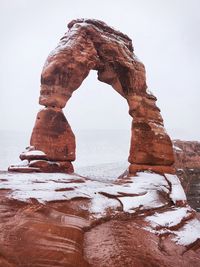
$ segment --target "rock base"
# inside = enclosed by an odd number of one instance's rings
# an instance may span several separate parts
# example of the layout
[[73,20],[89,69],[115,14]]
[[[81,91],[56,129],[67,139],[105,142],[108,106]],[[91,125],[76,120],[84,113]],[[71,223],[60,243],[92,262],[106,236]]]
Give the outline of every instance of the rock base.
[[130,163],[129,169],[129,173],[133,175],[137,173],[137,172],[144,171],[149,171],[161,174],[166,173],[171,174],[175,174],[176,172],[174,167],[172,166],[153,165],[152,166],[150,165],[131,164]]
[[54,162],[43,160],[34,160],[29,162],[28,161],[27,165],[11,165],[8,169],[8,171],[15,172],[28,173],[35,172],[54,173],[58,172],[63,173],[70,174],[74,172],[74,169],[72,164],[70,161]]
[[25,151],[20,154],[20,159],[22,160],[19,164],[13,165],[11,165],[8,169],[8,171],[15,172],[27,173],[36,172],[53,173],[58,172],[63,173],[70,174],[74,172],[74,169],[72,164],[70,160],[62,160],[64,161],[56,160],[54,161],[50,160],[47,154],[40,150],[36,150],[34,146],[28,146]]

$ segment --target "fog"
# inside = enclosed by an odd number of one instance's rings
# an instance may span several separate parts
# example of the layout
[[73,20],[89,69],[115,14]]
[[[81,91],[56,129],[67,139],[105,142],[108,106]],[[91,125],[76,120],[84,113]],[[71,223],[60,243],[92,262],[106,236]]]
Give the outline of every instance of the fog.
[[[41,107],[38,103],[40,84],[40,74],[45,60],[51,50],[55,48],[60,39],[67,30],[67,25],[73,18],[93,18],[102,20],[126,34],[132,39],[136,54],[146,66],[148,87],[158,99],[157,103],[161,111],[167,130],[172,137],[188,140],[200,140],[200,126],[199,122],[200,108],[199,104],[200,94],[200,77],[199,73],[200,67],[200,18],[199,14],[200,6],[200,0],[128,0],[124,1],[116,0],[103,0],[99,1],[91,0],[28,0],[0,0],[1,59],[0,72],[1,76],[0,91],[0,130],[19,131],[31,131],[38,111]],[[73,129],[130,129],[130,124],[127,103],[109,86],[96,80],[96,72],[91,72],[88,77],[74,94],[64,110],[65,114]]]

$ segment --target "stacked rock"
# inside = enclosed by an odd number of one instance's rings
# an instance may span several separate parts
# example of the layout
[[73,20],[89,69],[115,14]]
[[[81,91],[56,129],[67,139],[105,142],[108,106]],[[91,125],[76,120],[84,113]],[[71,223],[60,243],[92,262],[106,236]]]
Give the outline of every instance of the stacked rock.
[[38,113],[35,124],[32,134],[29,147],[25,151],[21,153],[20,158],[22,160],[22,164],[11,166],[9,167],[9,171],[28,172],[58,172],[73,173],[74,170],[71,161],[75,160],[75,137],[61,109],[57,108],[48,107],[43,109]]

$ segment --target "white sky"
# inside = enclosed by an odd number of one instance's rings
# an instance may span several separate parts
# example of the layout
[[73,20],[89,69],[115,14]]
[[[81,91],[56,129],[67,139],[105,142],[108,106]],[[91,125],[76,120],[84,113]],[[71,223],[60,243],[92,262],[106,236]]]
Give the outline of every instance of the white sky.
[[[90,0],[0,0],[0,22],[1,40],[0,44],[1,52],[0,58],[1,62],[0,69],[1,80],[0,85],[0,130],[31,131],[39,108],[38,102],[40,81],[40,74],[45,60],[49,53],[56,45],[67,29],[67,23],[76,18],[96,18],[104,21],[109,25],[129,35],[132,39],[136,54],[146,66],[148,87],[158,99],[158,105],[161,109],[166,128],[172,137],[191,140],[200,140],[200,126],[199,122],[200,110],[199,104],[200,96],[200,17],[199,13],[200,7],[200,0],[104,0],[98,1]],[[74,94],[64,111],[73,129],[130,129],[130,119],[126,102],[109,86],[98,81],[93,71]]]

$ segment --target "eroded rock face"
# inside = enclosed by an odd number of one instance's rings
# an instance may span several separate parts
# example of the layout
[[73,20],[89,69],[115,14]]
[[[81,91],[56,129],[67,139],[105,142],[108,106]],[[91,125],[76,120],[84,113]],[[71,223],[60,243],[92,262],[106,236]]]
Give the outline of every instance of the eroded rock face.
[[188,201],[192,208],[197,209],[195,210],[200,211],[200,203],[199,198],[200,190],[199,186],[200,182],[200,142],[195,141],[191,141],[173,140],[174,153],[175,159],[175,165],[177,170],[177,174],[179,177],[181,181],[185,191],[187,195]]
[[73,134],[61,110],[66,104],[74,92],[81,84],[91,70],[96,70],[100,81],[110,84],[120,95],[126,99],[129,106],[129,113],[133,119],[130,154],[128,159],[130,163],[129,173],[133,173],[142,169],[155,170],[162,173],[164,168],[170,173],[174,172],[173,164],[174,160],[172,145],[170,138],[165,131],[162,117],[159,109],[156,105],[156,99],[147,89],[144,65],[138,60],[134,53],[131,39],[126,35],[108,26],[103,22],[95,20],[85,19],[74,20],[68,24],[68,31],[61,39],[57,47],[51,52],[46,61],[41,76],[41,87],[39,103],[47,107],[38,113],[36,122],[31,139],[31,145],[45,153],[49,161],[65,161],[72,162],[75,158],[75,142]]
[[37,116],[35,125],[32,134],[30,144],[39,150],[44,151],[47,157],[51,161],[71,161],[75,160],[75,137],[68,122],[67,121],[62,111],[63,110],[52,108],[45,108],[40,111]]
[[187,141],[177,140],[173,140],[174,150],[175,160],[175,164],[176,168],[181,168],[179,169],[186,168],[200,168],[200,142],[194,141]]

